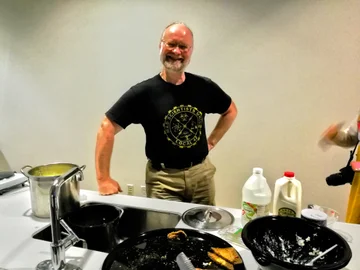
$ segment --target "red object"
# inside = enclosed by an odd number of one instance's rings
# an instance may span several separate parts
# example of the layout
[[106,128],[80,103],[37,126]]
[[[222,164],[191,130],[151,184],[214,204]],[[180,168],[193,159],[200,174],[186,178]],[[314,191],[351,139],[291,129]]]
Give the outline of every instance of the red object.
[[360,162],[358,161],[352,161],[351,164],[352,169],[355,173],[356,172],[360,171]]
[[295,172],[287,171],[285,173],[284,171],[284,176],[287,177],[294,177],[295,174],[293,173]]

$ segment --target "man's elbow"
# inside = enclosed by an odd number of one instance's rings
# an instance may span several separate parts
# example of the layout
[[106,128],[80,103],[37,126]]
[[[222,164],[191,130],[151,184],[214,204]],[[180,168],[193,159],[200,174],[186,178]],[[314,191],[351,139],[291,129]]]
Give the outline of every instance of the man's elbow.
[[122,128],[116,124],[106,117],[105,117],[101,123],[101,124],[98,130],[97,135],[98,138],[103,138],[112,139]]
[[236,104],[232,101],[228,109],[225,113],[221,114],[224,116],[228,116],[227,115],[233,119],[235,119],[237,115],[237,109]]

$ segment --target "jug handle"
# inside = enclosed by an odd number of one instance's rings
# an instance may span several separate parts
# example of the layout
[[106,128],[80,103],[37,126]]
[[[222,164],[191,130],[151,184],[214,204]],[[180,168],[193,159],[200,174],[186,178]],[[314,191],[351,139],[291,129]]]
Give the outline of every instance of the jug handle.
[[23,166],[20,170],[21,172],[21,173],[28,177],[30,176],[27,174],[28,173],[23,170],[26,168],[30,168],[31,170],[32,166],[28,165]]

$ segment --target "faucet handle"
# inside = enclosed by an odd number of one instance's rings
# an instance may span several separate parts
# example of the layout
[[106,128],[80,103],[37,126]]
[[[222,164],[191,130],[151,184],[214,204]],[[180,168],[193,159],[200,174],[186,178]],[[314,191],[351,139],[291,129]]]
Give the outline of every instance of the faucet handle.
[[75,233],[66,223],[62,218],[60,221],[60,223],[66,231],[65,235],[67,235],[67,236],[63,241],[65,248],[66,249],[72,245],[74,245],[78,242],[82,240],[82,241],[87,242],[84,240],[79,238]]
[[62,234],[67,235],[66,240],[68,240],[69,241],[65,241],[65,247],[67,247],[71,245],[75,245],[78,242],[82,242],[82,247],[86,249],[88,248],[88,246],[86,240],[83,239],[78,237],[75,233],[66,223],[62,218],[60,221],[60,223],[64,228],[66,231],[67,232],[62,232]]
[[87,249],[88,247],[86,240],[85,240],[81,238],[79,238],[79,241],[82,242],[82,248]]

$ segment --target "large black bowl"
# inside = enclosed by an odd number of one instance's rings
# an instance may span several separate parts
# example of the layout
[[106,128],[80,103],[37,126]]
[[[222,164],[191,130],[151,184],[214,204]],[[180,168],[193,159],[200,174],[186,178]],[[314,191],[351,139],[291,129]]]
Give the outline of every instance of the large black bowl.
[[[340,269],[346,266],[352,258],[352,253],[349,245],[341,236],[332,230],[326,227],[317,225],[313,223],[300,218],[277,216],[266,216],[257,218],[247,223],[244,227],[242,233],[242,238],[244,243],[251,251],[254,257],[262,269],[267,270],[282,270],[286,269],[297,270],[331,270]],[[318,255],[314,253],[318,250],[324,251],[337,243],[338,246],[320,259],[314,262],[314,266],[305,266],[304,264]]]

